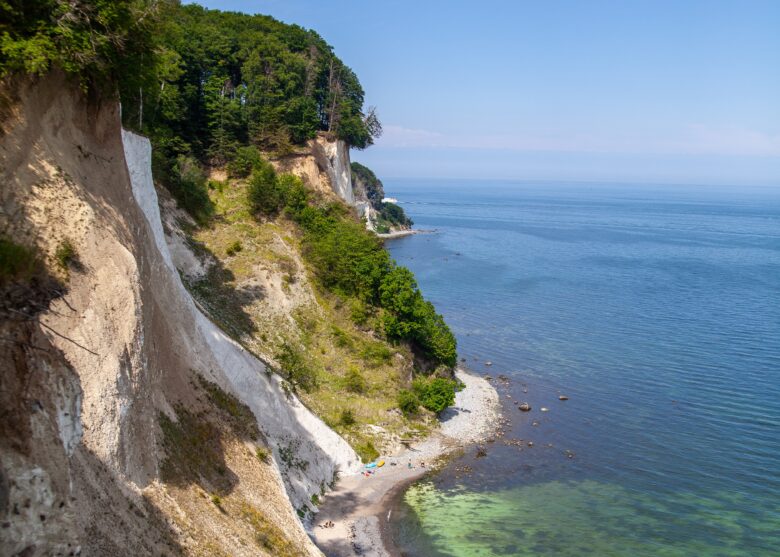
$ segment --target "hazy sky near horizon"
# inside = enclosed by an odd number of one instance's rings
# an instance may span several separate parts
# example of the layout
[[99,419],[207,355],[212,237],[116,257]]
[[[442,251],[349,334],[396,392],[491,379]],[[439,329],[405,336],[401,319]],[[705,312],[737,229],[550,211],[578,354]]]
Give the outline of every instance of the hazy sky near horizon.
[[280,20],[316,30],[356,72],[366,91],[367,104],[377,106],[385,131],[374,147],[354,153],[352,158],[372,167],[380,177],[490,178],[544,180],[622,181],[780,185],[780,1],[480,1],[246,0],[200,0],[208,8],[268,14]]

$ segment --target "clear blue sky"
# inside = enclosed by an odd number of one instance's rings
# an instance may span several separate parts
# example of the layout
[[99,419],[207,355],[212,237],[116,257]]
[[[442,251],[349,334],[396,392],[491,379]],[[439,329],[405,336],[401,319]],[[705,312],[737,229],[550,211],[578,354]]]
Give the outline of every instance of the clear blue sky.
[[366,91],[367,104],[377,105],[386,132],[376,145],[363,152],[353,152],[353,158],[370,166],[382,177],[477,177],[544,180],[622,181],[780,185],[780,1],[583,1],[439,1],[205,0],[198,3],[211,8],[265,14],[318,31],[335,49],[337,55],[356,71]]

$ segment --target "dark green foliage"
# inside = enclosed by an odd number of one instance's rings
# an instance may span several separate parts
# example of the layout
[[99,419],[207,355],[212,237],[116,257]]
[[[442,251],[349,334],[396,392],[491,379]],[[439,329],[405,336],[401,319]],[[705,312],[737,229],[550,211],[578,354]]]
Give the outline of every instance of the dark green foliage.
[[60,244],[55,252],[55,258],[61,269],[67,271],[71,263],[75,262],[77,260],[77,256],[74,245],[67,239]]
[[215,164],[223,164],[231,159],[236,147],[251,142],[267,150],[282,152],[315,136],[318,131],[326,131],[361,149],[370,145],[382,130],[373,110],[363,111],[364,92],[355,74],[334,55],[332,48],[315,32],[280,22],[268,16],[209,10],[196,5],[174,5],[156,26],[154,54],[148,54],[149,77],[122,89],[124,123],[141,129],[154,139],[178,136],[199,159]]
[[229,256],[232,256],[242,251],[243,247],[240,241],[237,240],[230,244],[226,250],[226,254]]
[[344,379],[344,387],[349,391],[358,394],[365,392],[366,388],[366,382],[364,378],[357,367],[350,366]]
[[173,195],[179,204],[183,208],[200,224],[206,223],[214,212],[214,207],[208,195],[207,179],[198,162],[193,157],[180,154],[172,160],[161,157],[157,161],[157,170],[155,174]]
[[404,228],[410,228],[414,223],[405,213],[402,207],[393,203],[383,202],[379,211],[379,219],[390,226]]
[[299,388],[307,392],[313,390],[317,385],[317,372],[313,365],[306,356],[304,352],[288,343],[284,343],[276,358],[281,368],[280,373],[290,384],[294,390]]
[[[257,169],[250,180],[250,203],[257,213],[265,215],[278,213],[284,208],[285,213],[302,227],[304,234],[304,255],[311,264],[322,285],[340,294],[357,300],[354,311],[363,323],[368,319],[369,305],[385,309],[383,322],[385,333],[390,339],[411,341],[435,365],[455,366],[457,358],[455,338],[441,316],[436,313],[433,305],[423,299],[412,273],[407,269],[396,265],[375,235],[367,231],[362,223],[356,220],[347,207],[340,203],[316,205],[299,179],[288,175],[276,176],[271,169],[261,175]],[[367,345],[361,355],[374,366],[386,363],[392,355],[388,350]]]
[[372,170],[365,166],[357,162],[352,162],[351,165],[352,178],[353,184],[361,186],[365,189],[367,198],[371,204],[377,211],[381,210],[382,205],[382,201],[385,195],[383,185]]
[[248,193],[250,205],[253,211],[259,215],[268,216],[275,216],[284,206],[286,201],[283,190],[279,185],[276,174],[272,165],[266,161],[261,161],[257,166],[250,177]]
[[263,160],[258,149],[253,146],[244,146],[237,149],[232,159],[227,166],[228,173],[234,178],[245,178],[250,175],[253,170],[261,165]]
[[353,411],[350,409],[343,409],[340,415],[340,424],[343,426],[348,427],[355,424],[356,420]]
[[412,391],[405,389],[399,391],[397,402],[399,409],[407,416],[415,414],[417,412],[419,405],[419,400],[416,394]]
[[385,275],[380,286],[380,299],[382,307],[388,310],[384,318],[384,326],[387,335],[391,338],[412,340],[423,349],[424,353],[436,363],[452,367],[457,363],[456,339],[440,314],[436,313],[433,305],[422,297],[412,273],[407,268],[395,267]]
[[0,286],[10,282],[27,282],[34,276],[42,271],[42,266],[35,251],[31,249],[16,243],[7,238],[0,237]]
[[[0,76],[15,72],[42,76],[55,66],[78,78],[84,87],[99,85],[113,92],[116,82],[141,83],[147,68],[151,66],[154,55],[153,33],[159,22],[159,15],[173,3],[165,0],[85,0],[68,2],[55,0],[1,0],[0,5]],[[148,63],[143,65],[144,57]]]
[[422,406],[431,411],[438,414],[454,403],[455,397],[455,381],[438,377],[430,379],[419,377],[414,380],[413,385],[414,394],[416,395]]
[[374,461],[375,459],[379,457],[379,453],[370,441],[367,441],[354,447],[356,452],[361,459],[362,462],[367,463]]

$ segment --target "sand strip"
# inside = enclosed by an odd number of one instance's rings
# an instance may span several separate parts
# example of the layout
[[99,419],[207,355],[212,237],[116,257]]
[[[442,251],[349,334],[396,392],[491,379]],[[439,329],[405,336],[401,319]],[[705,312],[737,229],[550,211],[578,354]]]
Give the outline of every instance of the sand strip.
[[467,386],[457,394],[454,406],[443,413],[439,430],[431,436],[396,455],[382,457],[387,464],[369,478],[359,474],[342,478],[334,490],[326,495],[313,524],[310,534],[317,545],[327,557],[350,557],[355,556],[386,557],[390,555],[383,542],[381,532],[388,520],[387,504],[396,492],[431,470],[441,458],[458,448],[485,439],[495,428],[500,411],[499,397],[495,389],[485,379],[457,370],[457,377]]

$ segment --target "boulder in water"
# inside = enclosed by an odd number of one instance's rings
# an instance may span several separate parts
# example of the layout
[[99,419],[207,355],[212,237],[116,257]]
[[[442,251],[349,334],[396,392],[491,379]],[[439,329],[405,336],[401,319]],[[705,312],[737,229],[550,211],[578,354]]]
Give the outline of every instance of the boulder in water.
[[527,412],[531,410],[531,407],[529,403],[525,402],[522,402],[518,407],[519,410],[525,412]]

